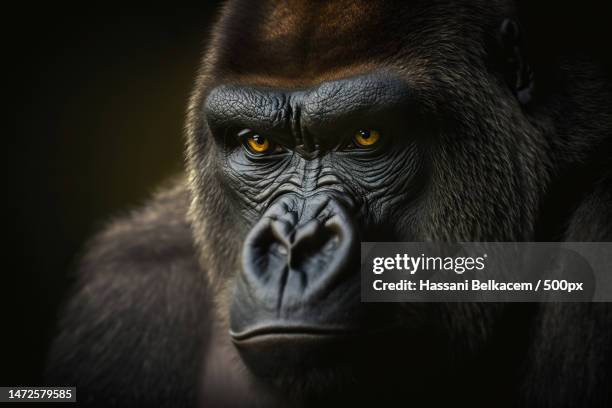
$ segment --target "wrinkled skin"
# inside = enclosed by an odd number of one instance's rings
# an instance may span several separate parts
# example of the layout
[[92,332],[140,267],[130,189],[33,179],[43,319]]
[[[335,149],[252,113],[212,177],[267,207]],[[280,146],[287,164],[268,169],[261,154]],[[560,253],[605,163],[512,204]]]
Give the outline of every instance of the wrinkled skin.
[[[564,59],[554,74],[531,67],[512,1],[421,2],[336,1],[320,2],[228,2],[215,29],[189,105],[187,128],[187,176],[130,219],[118,222],[95,241],[82,266],[80,288],[69,304],[51,357],[52,378],[78,383],[94,405],[102,401],[182,405],[293,406],[337,402],[386,403],[401,401],[434,405],[460,402],[486,406],[505,404],[573,406],[578,402],[606,406],[610,376],[611,312],[607,305],[397,304],[361,304],[358,260],[361,241],[467,241],[612,240],[610,149],[612,92],[593,64]],[[549,199],[561,181],[557,177],[571,170],[579,174],[580,191],[564,190],[563,201]],[[140,327],[138,335],[110,329],[109,311],[122,314],[118,327]],[[563,219],[544,222],[544,214],[567,204]],[[124,381],[140,391],[126,394],[108,390],[125,389]],[[149,386],[141,384],[142,373],[154,373]],[[140,305],[127,300],[132,295],[144,299]],[[102,331],[106,334],[95,340],[82,340]],[[160,315],[155,303],[167,305]]]

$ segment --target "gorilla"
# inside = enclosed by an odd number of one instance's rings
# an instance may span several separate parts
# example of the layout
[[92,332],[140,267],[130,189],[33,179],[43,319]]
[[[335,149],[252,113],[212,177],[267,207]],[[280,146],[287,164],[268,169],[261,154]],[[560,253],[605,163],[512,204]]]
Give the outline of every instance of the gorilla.
[[113,222],[91,241],[78,269],[78,284],[64,307],[50,352],[47,377],[51,385],[76,385],[79,403],[90,406],[316,406],[334,404],[517,406],[611,406],[612,310],[607,304],[397,303],[360,303],[359,257],[361,241],[612,241],[612,85],[601,65],[586,58],[561,56],[551,65],[540,64],[523,26],[513,0],[410,1],[346,0],[309,2],[236,0],[225,3],[211,34],[186,114],[186,173],[168,182],[146,205]]

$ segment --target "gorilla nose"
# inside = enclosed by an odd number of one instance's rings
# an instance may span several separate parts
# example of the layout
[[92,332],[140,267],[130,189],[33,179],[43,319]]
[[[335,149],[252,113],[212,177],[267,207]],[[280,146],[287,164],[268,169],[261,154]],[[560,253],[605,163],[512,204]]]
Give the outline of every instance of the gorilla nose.
[[354,221],[350,215],[351,206],[333,197],[318,196],[307,198],[292,196],[284,197],[271,206],[249,233],[244,243],[241,272],[238,277],[230,311],[230,334],[244,361],[254,373],[265,376],[280,375],[276,361],[282,361],[291,367],[313,364],[332,354],[358,333],[367,317],[367,313],[360,303],[360,279],[357,256],[358,240]]
[[324,298],[334,287],[334,282],[342,279],[343,274],[349,272],[350,266],[354,260],[357,241],[353,223],[349,218],[346,206],[331,197],[317,196],[306,199],[294,196],[283,198],[273,205],[248,235],[243,248],[243,276],[248,286],[258,300],[279,314],[291,311],[297,307],[318,298]]

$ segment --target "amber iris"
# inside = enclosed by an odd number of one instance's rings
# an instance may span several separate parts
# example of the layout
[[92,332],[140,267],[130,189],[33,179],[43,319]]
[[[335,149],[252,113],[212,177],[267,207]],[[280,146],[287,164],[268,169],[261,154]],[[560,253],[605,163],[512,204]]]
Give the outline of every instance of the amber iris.
[[380,133],[375,130],[358,130],[354,136],[354,140],[357,146],[362,147],[371,147],[379,141],[380,137]]
[[246,143],[248,147],[252,152],[260,154],[269,152],[271,148],[271,143],[267,137],[255,134],[256,135],[251,135],[246,138]]

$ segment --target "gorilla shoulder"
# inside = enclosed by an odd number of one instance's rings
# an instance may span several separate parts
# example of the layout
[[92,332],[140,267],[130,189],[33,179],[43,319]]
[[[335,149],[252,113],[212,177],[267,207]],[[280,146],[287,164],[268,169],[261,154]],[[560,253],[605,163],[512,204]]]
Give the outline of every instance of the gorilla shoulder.
[[[191,231],[185,219],[189,201],[184,179],[180,178],[160,191],[143,207],[115,221],[92,241],[78,269],[76,291],[65,306],[59,326],[59,334],[51,348],[48,381],[54,384],[79,384],[79,395],[88,398],[88,404],[111,406],[137,401],[139,405],[146,400],[153,406],[164,402],[192,400],[197,367],[195,361],[204,348],[206,327],[201,324],[208,320],[206,292],[193,247]],[[130,385],[142,381],[143,376],[153,383],[147,393],[142,395]]]
[[193,248],[191,231],[185,216],[190,202],[184,179],[180,178],[165,185],[145,205],[114,221],[92,241],[82,264],[82,272],[88,274],[92,273],[117,274],[128,280],[139,275],[147,275],[167,272],[172,269],[190,267],[195,267],[195,252]]

